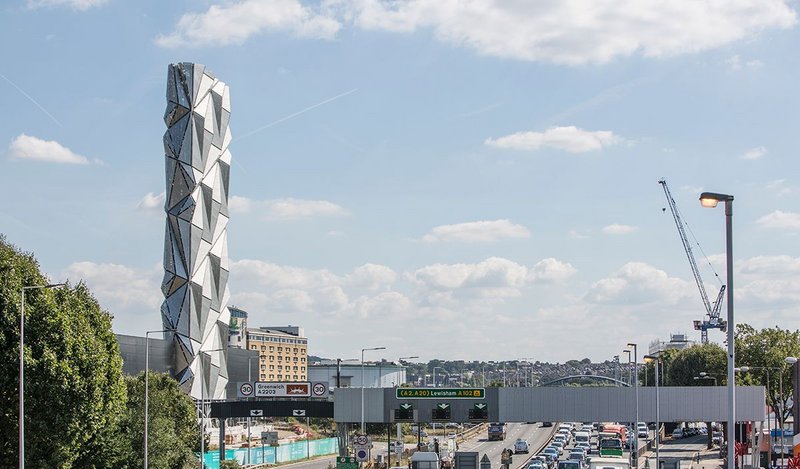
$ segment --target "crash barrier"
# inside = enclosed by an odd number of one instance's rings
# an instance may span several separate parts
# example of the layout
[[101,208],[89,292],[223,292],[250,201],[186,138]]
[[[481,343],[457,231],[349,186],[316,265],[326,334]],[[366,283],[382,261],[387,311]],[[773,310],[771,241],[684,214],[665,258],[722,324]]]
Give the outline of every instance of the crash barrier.
[[534,451],[531,451],[526,457],[524,462],[516,469],[525,469],[530,460],[535,456],[540,454],[542,450],[548,446],[552,440],[553,437],[557,431],[559,422],[555,422],[550,432],[548,439]]
[[[256,465],[267,464],[272,465],[280,463],[297,461],[311,457],[334,454],[338,454],[338,438],[326,438],[315,440],[304,440],[280,445],[276,447],[270,446],[263,446],[250,448],[250,465]],[[248,448],[225,449],[225,460],[231,460],[236,459],[242,466],[247,462]],[[215,450],[205,453],[204,457],[205,467],[209,469],[219,469],[220,463],[219,451]]]

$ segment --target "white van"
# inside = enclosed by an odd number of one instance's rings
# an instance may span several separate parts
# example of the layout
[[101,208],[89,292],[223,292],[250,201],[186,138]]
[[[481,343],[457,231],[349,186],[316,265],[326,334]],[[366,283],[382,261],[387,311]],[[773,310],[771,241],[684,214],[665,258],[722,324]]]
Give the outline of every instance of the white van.
[[439,469],[439,456],[434,452],[429,452],[417,451],[412,454],[411,459],[412,465],[412,469]]
[[589,469],[631,469],[631,466],[629,462],[626,458],[616,457],[594,457],[589,462]]
[[590,432],[580,431],[575,433],[575,442],[576,444],[582,442],[590,443]]

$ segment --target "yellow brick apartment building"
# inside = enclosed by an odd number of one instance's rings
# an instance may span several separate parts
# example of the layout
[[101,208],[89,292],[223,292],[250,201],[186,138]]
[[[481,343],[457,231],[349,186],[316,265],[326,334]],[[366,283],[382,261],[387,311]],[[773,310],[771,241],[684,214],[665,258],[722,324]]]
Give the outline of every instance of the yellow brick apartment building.
[[296,326],[267,326],[269,327],[247,328],[247,350],[258,351],[259,355],[258,377],[259,381],[308,381],[307,367],[308,363],[307,339],[304,335],[303,328]]

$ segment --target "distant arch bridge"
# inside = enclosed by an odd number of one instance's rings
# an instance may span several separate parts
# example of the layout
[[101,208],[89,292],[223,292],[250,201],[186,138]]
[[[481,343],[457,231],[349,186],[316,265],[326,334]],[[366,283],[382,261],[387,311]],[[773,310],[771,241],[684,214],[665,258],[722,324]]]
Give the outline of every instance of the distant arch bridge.
[[585,379],[591,379],[601,381],[607,381],[619,385],[626,387],[630,387],[630,384],[610,377],[599,375],[588,375],[584,374],[582,375],[574,375],[563,377],[544,383],[540,384],[540,386],[554,386],[563,383],[571,381],[575,381]]

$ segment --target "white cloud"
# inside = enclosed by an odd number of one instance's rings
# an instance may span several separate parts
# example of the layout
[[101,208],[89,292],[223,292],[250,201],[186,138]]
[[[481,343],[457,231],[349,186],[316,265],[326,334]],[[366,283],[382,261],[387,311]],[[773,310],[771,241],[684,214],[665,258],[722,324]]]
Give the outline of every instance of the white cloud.
[[423,236],[422,241],[427,243],[442,242],[493,242],[504,239],[527,239],[530,235],[529,231],[524,226],[515,224],[507,219],[499,219],[501,220],[471,222],[449,225],[442,225],[433,228],[430,233]]
[[749,60],[743,63],[738,55],[734,55],[725,60],[726,64],[733,70],[736,71],[740,70],[744,67],[751,68],[761,68],[764,64],[761,60],[755,59]]
[[48,141],[24,134],[21,134],[14,139],[9,148],[9,154],[11,158],[70,164],[89,164],[88,158],[77,154],[55,141]]
[[114,315],[113,327],[116,332],[137,334],[147,330],[159,329],[161,324],[159,309],[164,298],[159,286],[164,272],[160,263],[146,270],[141,270],[118,264],[84,261],[71,264],[60,274],[59,278],[66,279],[73,283],[83,280],[95,296],[102,307]]
[[365,264],[355,269],[353,273],[347,276],[348,284],[355,286],[375,290],[390,286],[396,281],[397,275],[393,270],[383,265],[371,264]]
[[759,33],[767,28],[787,28],[796,24],[796,13],[788,3],[782,0],[732,0],[725,2],[699,2],[692,0],[660,0],[653,2],[626,0],[607,2],[568,0],[553,2],[529,2],[412,0],[404,2],[392,2],[377,0],[354,1],[351,11],[359,27],[397,32],[408,32],[429,27],[438,40],[474,49],[481,54],[521,60],[551,62],[565,64],[602,63],[639,53],[647,57],[667,57],[716,48]]
[[761,146],[750,149],[739,158],[746,160],[756,160],[761,158],[768,153],[767,149],[763,146]]
[[777,192],[781,196],[787,195],[795,192],[796,188],[788,186],[786,183],[788,181],[785,179],[780,179],[771,181],[766,184],[765,187],[768,190]]
[[435,264],[426,266],[405,275],[407,279],[429,293],[446,292],[448,294],[431,297],[427,296],[431,299],[443,299],[449,301],[453,298],[453,293],[457,292],[458,296],[485,298],[502,298],[519,296],[527,280],[528,270],[525,266],[503,258],[492,257],[475,264]]
[[165,192],[163,192],[156,194],[149,192],[141,199],[137,205],[137,209],[144,211],[163,211],[165,200]]
[[484,144],[498,148],[531,151],[535,151],[547,147],[574,153],[581,153],[600,150],[605,147],[620,143],[624,140],[610,131],[586,131],[573,126],[553,127],[543,132],[535,132],[531,131],[515,133],[494,139],[488,137]]
[[575,274],[576,270],[571,264],[563,262],[553,258],[547,258],[536,263],[528,272],[528,280],[534,282],[549,282],[565,280]]
[[662,270],[641,262],[628,262],[610,277],[602,279],[594,283],[584,299],[592,303],[629,304],[663,302],[674,303],[678,300],[687,296],[691,285],[686,281],[676,278],[671,278]]
[[94,7],[101,6],[108,2],[106,0],[26,0],[26,7],[33,9],[45,7],[60,6],[66,6],[75,10],[84,11]]
[[581,239],[587,239],[590,237],[587,235],[582,233],[577,230],[571,229],[573,230],[569,230],[567,234],[570,239],[580,240]]
[[303,5],[297,0],[274,0],[268,1],[246,0],[244,1],[210,6],[206,13],[187,13],[180,18],[174,32],[168,35],[157,37],[156,42],[159,46],[167,47],[240,44],[252,36],[267,32],[290,32],[300,37],[332,39],[342,26],[337,19],[317,13],[311,8]]
[[668,57],[718,48],[755,35],[766,29],[792,27],[797,21],[797,14],[786,0],[731,0],[727,2],[699,2],[692,0],[660,0],[644,3],[637,0],[606,2],[567,0],[555,2],[506,2],[489,0],[466,2],[451,0],[412,0],[401,2],[382,0],[332,0],[321,2],[319,7],[306,6],[295,0],[246,0],[211,6],[206,12],[184,14],[173,33],[156,38],[156,43],[164,47],[191,45],[239,44],[264,32],[285,31],[301,37],[333,39],[345,24],[364,29],[406,33],[429,28],[439,41],[469,48],[483,55],[519,60],[565,64],[605,63],[618,58],[640,54],[646,57]]
[[773,229],[779,229],[791,231],[800,231],[800,213],[786,212],[780,210],[776,210],[771,213],[763,216],[758,219],[757,222],[761,227]]
[[347,211],[342,207],[334,203],[323,200],[309,200],[289,198],[275,199],[259,201],[239,196],[231,196],[229,204],[230,211],[241,213],[257,212],[268,219],[277,220],[308,219],[306,218],[340,216],[347,215]]
[[606,234],[615,235],[622,235],[629,234],[638,230],[638,227],[629,225],[619,224],[614,224],[603,227],[601,231]]

